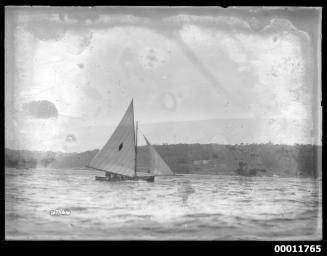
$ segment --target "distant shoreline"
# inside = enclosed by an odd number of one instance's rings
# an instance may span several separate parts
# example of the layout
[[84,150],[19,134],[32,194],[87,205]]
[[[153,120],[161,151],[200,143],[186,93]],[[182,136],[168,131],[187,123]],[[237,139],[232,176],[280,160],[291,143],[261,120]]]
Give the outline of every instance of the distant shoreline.
[[[178,174],[202,174],[219,175],[260,176],[303,177],[321,177],[321,168],[322,146],[310,145],[283,145],[268,143],[264,144],[246,144],[232,145],[210,144],[173,144],[155,145],[156,150],[174,172]],[[5,148],[5,167],[22,168],[33,168],[38,167],[42,168],[63,169],[87,169],[85,166],[89,163],[99,150],[86,151],[79,153],[63,153],[20,150],[13,150]],[[147,164],[148,158],[146,146],[140,146],[138,149],[138,162],[140,166]]]

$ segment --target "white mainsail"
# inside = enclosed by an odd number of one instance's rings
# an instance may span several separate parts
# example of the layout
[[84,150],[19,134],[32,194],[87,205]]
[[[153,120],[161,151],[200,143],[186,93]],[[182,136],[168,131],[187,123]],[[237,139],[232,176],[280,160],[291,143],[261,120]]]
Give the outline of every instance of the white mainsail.
[[129,176],[135,176],[135,138],[134,121],[134,117],[133,100],[132,100],[122,119],[114,132],[102,149],[100,150],[90,163],[89,166],[96,169],[118,174]]
[[152,173],[156,176],[174,175],[174,173],[165,162],[158,153],[155,149],[150,143],[147,138],[143,135],[145,140],[146,141],[150,156],[149,163],[149,168]]

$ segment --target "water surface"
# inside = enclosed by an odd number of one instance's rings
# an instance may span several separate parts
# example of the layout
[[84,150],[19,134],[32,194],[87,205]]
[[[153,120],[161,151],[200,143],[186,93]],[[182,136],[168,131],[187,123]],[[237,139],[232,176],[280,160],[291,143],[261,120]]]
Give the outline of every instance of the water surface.
[[[95,181],[94,175],[104,175],[99,172],[84,170],[31,169],[27,170],[6,169],[5,176],[5,229],[6,239],[64,239],[93,240],[140,239],[163,240],[180,239],[213,240],[315,240],[321,238],[321,181],[307,178],[249,177],[205,175],[188,175],[165,177],[156,177],[155,183],[128,181],[112,183]],[[50,211],[57,209],[70,209],[70,215],[51,216]]]

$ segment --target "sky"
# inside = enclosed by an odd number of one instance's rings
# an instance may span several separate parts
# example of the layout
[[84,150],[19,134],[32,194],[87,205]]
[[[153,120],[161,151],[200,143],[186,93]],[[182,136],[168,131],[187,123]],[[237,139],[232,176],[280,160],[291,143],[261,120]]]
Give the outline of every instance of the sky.
[[[231,144],[247,143],[306,144],[321,144],[320,50],[321,8],[287,8],[233,7],[227,8],[169,7],[6,7],[5,16],[5,146],[10,148],[48,151],[79,152],[102,147],[113,132],[133,98],[134,102],[135,118],[139,122],[140,134],[145,134],[153,144],[174,143],[208,143]],[[146,143],[140,138],[141,145]]]

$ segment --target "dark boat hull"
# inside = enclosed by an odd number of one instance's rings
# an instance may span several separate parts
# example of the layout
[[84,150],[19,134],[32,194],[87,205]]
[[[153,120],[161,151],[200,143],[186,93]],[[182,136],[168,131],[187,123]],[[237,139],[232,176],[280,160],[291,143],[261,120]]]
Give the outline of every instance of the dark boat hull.
[[154,176],[140,176],[130,177],[126,176],[120,177],[110,177],[112,178],[100,176],[95,176],[95,179],[98,181],[116,182],[121,181],[141,181],[154,182]]

